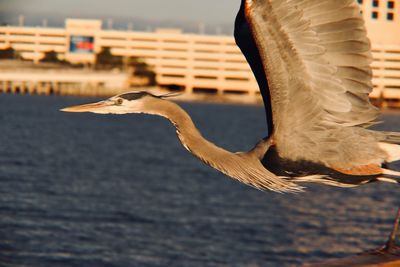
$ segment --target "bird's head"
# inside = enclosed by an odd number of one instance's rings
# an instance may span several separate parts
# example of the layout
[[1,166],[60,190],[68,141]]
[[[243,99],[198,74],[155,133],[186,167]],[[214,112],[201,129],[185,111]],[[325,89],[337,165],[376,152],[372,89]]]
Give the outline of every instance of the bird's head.
[[133,91],[114,96],[108,99],[101,101],[93,103],[74,106],[68,107],[60,110],[66,112],[90,112],[100,114],[116,114],[139,113],[152,113],[151,110],[153,106],[158,104],[160,100],[169,97],[176,95],[174,94],[168,94],[157,96],[147,92],[143,91]]

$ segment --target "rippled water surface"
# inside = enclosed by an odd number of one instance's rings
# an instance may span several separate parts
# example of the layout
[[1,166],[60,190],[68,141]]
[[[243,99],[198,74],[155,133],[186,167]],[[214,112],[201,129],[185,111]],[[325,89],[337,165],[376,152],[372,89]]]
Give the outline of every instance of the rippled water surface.
[[[38,266],[42,267],[75,266],[116,266],[120,267],[135,266],[297,266],[304,262],[312,262],[334,257],[344,256],[382,245],[390,231],[396,207],[400,205],[399,187],[389,184],[373,184],[354,189],[340,189],[321,186],[308,186],[306,194],[286,195],[258,191],[227,178],[206,166],[186,152],[177,140],[174,129],[166,120],[154,116],[126,115],[122,116],[83,114],[68,114],[57,111],[62,107],[94,100],[90,99],[0,95],[0,266]],[[264,136],[264,113],[261,107],[201,104],[182,104],[192,117],[205,137],[228,149],[236,151],[249,149],[258,139]],[[379,128],[400,130],[400,113],[386,112],[383,118],[386,122]]]

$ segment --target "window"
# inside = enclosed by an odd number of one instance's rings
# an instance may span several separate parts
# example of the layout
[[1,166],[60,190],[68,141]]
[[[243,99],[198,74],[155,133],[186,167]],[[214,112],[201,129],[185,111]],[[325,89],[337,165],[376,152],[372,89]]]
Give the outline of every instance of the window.
[[388,9],[394,9],[394,5],[395,5],[394,1],[388,1],[387,5]]
[[375,7],[379,7],[379,0],[373,0],[372,2],[372,6]]
[[379,15],[378,12],[374,11],[372,13],[372,18],[374,19],[378,19]]
[[197,75],[193,77],[196,79],[208,79],[215,80],[218,78],[215,76],[211,76],[201,75]]
[[390,12],[391,13],[387,13],[387,20],[391,20],[390,21],[394,20],[394,14]]

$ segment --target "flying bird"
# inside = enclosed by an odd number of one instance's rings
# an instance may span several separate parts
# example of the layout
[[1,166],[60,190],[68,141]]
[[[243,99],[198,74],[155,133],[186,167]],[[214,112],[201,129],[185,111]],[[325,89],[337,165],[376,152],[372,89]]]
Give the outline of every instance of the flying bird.
[[142,91],[124,93],[96,103],[64,108],[65,112],[90,112],[104,114],[144,113],[166,117],[176,128],[177,136],[186,149],[208,165],[241,182],[259,189],[280,192],[297,192],[303,190],[302,183],[313,182],[342,187],[351,187],[378,181],[400,183],[400,173],[389,169],[390,163],[400,159],[400,133],[377,131],[368,128],[377,123],[378,109],[371,104],[368,96],[372,89],[371,53],[364,23],[359,7],[354,0],[242,0],[235,24],[235,38],[255,75],[263,97],[269,133],[249,151],[234,153],[217,146],[204,138],[196,127],[188,114],[178,105],[168,99],[170,95],[158,96]]

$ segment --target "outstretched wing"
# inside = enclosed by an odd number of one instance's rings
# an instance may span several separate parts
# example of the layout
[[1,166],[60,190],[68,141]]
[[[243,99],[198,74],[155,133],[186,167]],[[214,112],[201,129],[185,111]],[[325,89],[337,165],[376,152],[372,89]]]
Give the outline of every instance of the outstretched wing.
[[[370,65],[372,61],[369,42],[360,10],[356,2],[351,0],[245,0],[246,19],[250,23],[253,35],[260,53],[270,89],[274,128],[273,136],[281,156],[295,160],[302,159],[315,161],[343,168],[350,168],[357,164],[368,164],[377,163],[376,155],[370,153],[380,153],[373,139],[363,127],[373,124],[379,112],[370,102],[368,96],[372,89]],[[361,153],[367,154],[360,157]]]

